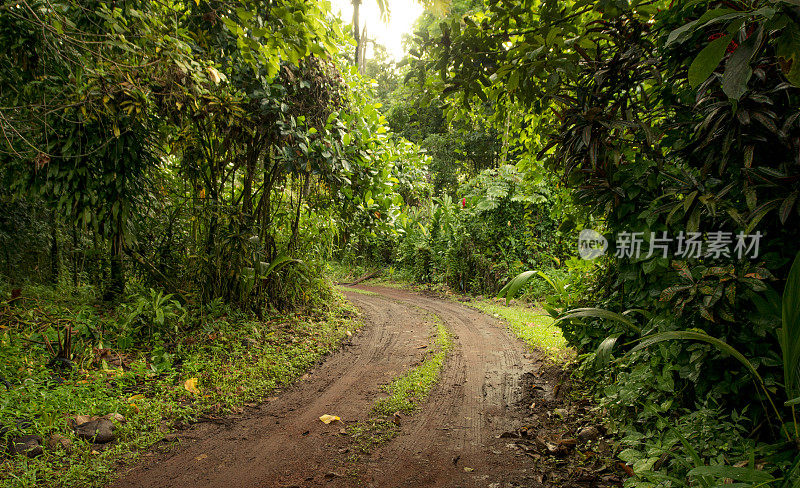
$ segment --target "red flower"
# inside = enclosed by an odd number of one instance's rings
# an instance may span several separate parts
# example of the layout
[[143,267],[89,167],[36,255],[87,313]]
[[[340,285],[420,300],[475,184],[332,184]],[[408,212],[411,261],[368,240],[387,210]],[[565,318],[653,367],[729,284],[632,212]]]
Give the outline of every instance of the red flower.
[[465,208],[466,206],[466,198],[464,198],[466,197],[462,198],[462,208]]

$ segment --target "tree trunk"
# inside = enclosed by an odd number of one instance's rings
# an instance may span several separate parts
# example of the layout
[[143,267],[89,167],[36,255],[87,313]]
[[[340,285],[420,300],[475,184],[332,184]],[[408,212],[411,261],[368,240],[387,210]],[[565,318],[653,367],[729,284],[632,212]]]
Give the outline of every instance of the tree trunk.
[[305,179],[302,188],[298,197],[296,212],[292,227],[292,234],[287,251],[290,255],[296,246],[299,230],[299,222],[303,199],[308,192],[310,183],[310,172],[305,174]]
[[122,296],[125,288],[125,281],[123,263],[123,231],[121,222],[118,222],[117,230],[112,238],[111,246],[110,267],[110,278],[107,292],[105,297],[106,301],[112,301]]
[[361,46],[360,23],[360,8],[361,0],[352,0],[353,8],[353,35],[356,42],[356,45],[354,53],[354,62],[357,67],[360,67],[362,60],[360,60]]
[[51,280],[53,285],[57,285],[59,280],[59,251],[58,236],[57,215],[55,210],[51,210],[51,246],[50,250],[51,272]]
[[71,230],[72,244],[72,276],[73,286],[76,287],[78,286],[79,265],[78,260],[79,255],[78,248],[78,242],[77,225],[73,222]]

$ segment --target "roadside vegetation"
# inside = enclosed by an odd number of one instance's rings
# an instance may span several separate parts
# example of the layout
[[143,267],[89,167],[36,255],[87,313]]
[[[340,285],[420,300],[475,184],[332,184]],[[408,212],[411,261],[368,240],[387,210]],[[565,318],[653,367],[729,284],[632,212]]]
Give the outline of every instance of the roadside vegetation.
[[[168,296],[159,301],[157,293],[149,292],[115,308],[105,308],[87,288],[77,294],[55,293],[47,288],[30,287],[15,303],[2,305],[0,346],[4,359],[0,373],[10,386],[0,397],[0,418],[4,419],[3,434],[11,440],[26,436],[38,439],[29,449],[38,449],[41,455],[26,457],[27,449],[2,462],[3,483],[9,486],[67,486],[102,485],[114,476],[116,463],[130,461],[143,449],[161,442],[168,444],[176,438],[171,435],[196,422],[214,421],[256,405],[294,381],[336,347],[342,339],[359,327],[355,311],[341,299],[333,298],[330,307],[321,303],[312,310],[256,319],[216,301],[199,310],[184,310]],[[114,345],[136,338],[126,325],[138,300],[156,301],[153,312],[164,318],[164,329],[149,342],[136,341],[136,345],[122,349]],[[52,365],[52,350],[59,347],[56,325],[67,322],[71,330],[73,367]],[[100,440],[102,433],[74,428],[85,418],[108,418],[113,426],[110,438]]]
[[[98,485],[110,477],[113,463],[155,443],[176,426],[233,412],[287,384],[331,350],[356,323],[330,281],[351,282],[374,270],[385,283],[409,283],[477,298],[500,297],[535,304],[536,310],[475,301],[477,307],[506,319],[517,336],[557,357],[565,345],[576,353],[576,373],[593,395],[616,440],[611,453],[624,467],[626,487],[797,487],[800,481],[800,12],[797,0],[608,0],[426,1],[400,64],[331,13],[329,3],[303,0],[84,1],[20,0],[0,5],[0,478],[6,486]],[[399,379],[379,416],[418,404],[427,392]],[[580,258],[577,237],[584,228],[609,248],[594,260]],[[442,365],[430,362],[415,374],[428,386]],[[552,322],[529,315],[540,308]]]
[[550,316],[540,309],[516,305],[508,306],[490,301],[475,300],[467,304],[508,323],[509,329],[532,349],[543,351],[552,360],[559,362],[569,359],[570,352],[560,328],[554,324],[555,320]]

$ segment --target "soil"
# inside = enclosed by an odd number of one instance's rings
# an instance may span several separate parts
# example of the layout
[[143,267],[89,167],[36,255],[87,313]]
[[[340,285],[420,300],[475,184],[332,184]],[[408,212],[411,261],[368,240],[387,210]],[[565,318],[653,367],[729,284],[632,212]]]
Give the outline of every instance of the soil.
[[[574,439],[585,420],[588,406],[565,399],[570,376],[514,337],[500,321],[458,303],[414,292],[371,286],[357,286],[376,294],[345,293],[363,312],[366,326],[300,382],[243,416],[221,424],[199,423],[180,434],[180,446],[167,452],[150,452],[111,486],[119,488],[216,487],[424,487],[617,486],[620,480],[602,455],[604,439]],[[420,409],[412,417],[401,417],[399,435],[367,454],[356,454],[358,448],[346,433],[345,425],[367,419],[375,401],[385,395],[381,387],[424,360],[435,332],[435,316],[453,333],[454,346],[447,359],[438,383]],[[329,413],[343,419],[326,425],[318,417]]]

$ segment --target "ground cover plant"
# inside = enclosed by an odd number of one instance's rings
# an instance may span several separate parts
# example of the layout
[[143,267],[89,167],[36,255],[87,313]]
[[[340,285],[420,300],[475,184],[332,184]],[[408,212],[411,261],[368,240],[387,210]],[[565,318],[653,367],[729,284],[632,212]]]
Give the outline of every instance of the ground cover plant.
[[[175,336],[157,336],[147,343],[121,348],[114,344],[131,342],[129,336],[138,333],[127,328],[126,305],[135,306],[135,300],[112,310],[98,305],[89,289],[77,296],[55,295],[51,290],[31,288],[15,299],[13,305],[5,298],[0,309],[0,345],[5,359],[0,372],[7,386],[0,400],[3,436],[8,440],[32,436],[36,444],[19,449],[20,456],[4,460],[2,481],[6,486],[72,486],[101,484],[115,475],[115,463],[129,461],[142,449],[172,438],[168,435],[195,422],[218,419],[257,404],[294,381],[335,348],[341,340],[359,329],[355,310],[339,299],[333,299],[330,307],[317,307],[312,311],[276,315],[258,320],[218,302],[202,310],[202,320],[191,310]],[[74,429],[78,417],[110,417],[114,427],[112,444]],[[54,362],[55,331],[61,321],[73,324],[72,347],[62,362]],[[180,317],[163,306],[156,311],[167,323]],[[27,459],[34,449],[44,453]]]
[[[594,398],[596,414],[615,443],[606,452],[624,487],[800,486],[800,11],[797,0],[463,0],[415,2],[424,10],[406,36],[403,60],[391,58],[362,25],[367,2],[352,0],[353,26],[336,15],[337,3],[306,0],[208,0],[124,1],[18,0],[0,4],[0,466],[7,486],[98,486],[114,476],[114,462],[129,460],[180,426],[228,415],[266,398],[308,370],[358,328],[353,309],[342,300],[337,286],[366,281],[452,297],[507,322],[511,333],[558,362],[575,352],[574,377]],[[357,437],[387,441],[395,430],[389,417],[422,408],[454,342],[439,323],[435,350],[419,368],[397,374]],[[385,21],[404,7],[382,0],[373,3]]]

